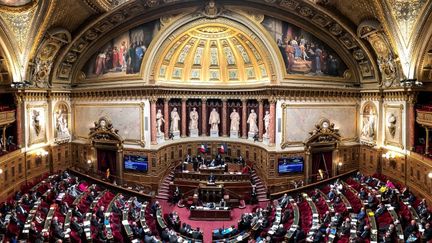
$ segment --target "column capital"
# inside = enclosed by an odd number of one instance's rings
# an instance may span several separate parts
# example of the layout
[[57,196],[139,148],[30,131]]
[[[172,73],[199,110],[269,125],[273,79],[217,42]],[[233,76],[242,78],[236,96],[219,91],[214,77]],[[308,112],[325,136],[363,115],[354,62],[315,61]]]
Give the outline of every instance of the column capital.
[[243,102],[241,103],[246,103],[248,100],[249,99],[243,98],[239,99]]
[[264,99],[260,98],[257,98],[259,99],[255,99],[257,100],[259,104],[263,104],[264,103]]
[[221,98],[222,103],[223,102],[227,102],[228,100],[228,98]]
[[150,97],[149,99],[150,103],[156,103],[158,99],[157,97]]
[[273,96],[268,99],[268,100],[270,104],[275,104],[277,102],[277,98]]
[[168,97],[163,99],[164,101],[164,103],[169,103],[169,102],[171,98]]
[[205,97],[201,98],[202,103],[203,102],[206,102],[207,101],[207,97]]
[[181,99],[182,102],[186,102],[188,99],[189,98],[183,97]]

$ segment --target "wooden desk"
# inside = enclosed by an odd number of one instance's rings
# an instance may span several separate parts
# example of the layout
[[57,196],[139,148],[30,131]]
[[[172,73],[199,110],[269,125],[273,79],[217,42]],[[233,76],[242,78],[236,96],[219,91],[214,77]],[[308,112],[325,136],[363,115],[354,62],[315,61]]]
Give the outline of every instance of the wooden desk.
[[88,242],[92,242],[91,227],[91,223],[92,213],[87,213],[83,222],[84,230],[86,237],[86,238]]
[[[404,233],[402,227],[400,223],[396,224],[395,223],[396,228],[397,238],[397,242],[398,242],[402,243],[406,241],[404,241]],[[391,216],[393,220],[393,222],[398,221],[399,221],[399,217],[397,213],[396,212],[393,207],[392,207],[388,204],[384,205],[386,206],[387,210]]]
[[369,221],[369,223],[371,227],[371,238],[370,236],[371,243],[377,243],[378,241],[378,230],[376,222],[375,217],[374,215],[371,216],[371,212],[373,215],[373,213],[372,210],[368,209],[367,208],[366,213],[367,214]]
[[147,208],[148,203],[146,202],[145,201],[142,205],[140,213],[140,220],[141,226],[143,229],[144,233],[146,233],[150,232],[150,229],[146,223],[145,213]]
[[132,203],[134,198],[130,198],[128,201],[128,207],[123,210],[122,215],[122,224],[125,232],[129,239],[132,239],[133,237],[133,233],[131,228],[129,224],[129,211],[131,206],[132,208]]
[[[221,174],[215,175],[216,181],[217,182],[237,182],[246,181],[250,182],[251,178],[249,174],[235,173],[223,173],[225,174]],[[175,179],[183,179],[199,181],[208,181],[210,174],[211,173],[197,172],[192,171],[184,172],[177,171],[176,173],[175,171]]]
[[340,193],[339,195],[342,200],[342,201],[344,204],[348,212],[351,212],[352,211],[352,207],[350,203],[346,197],[343,193]]
[[189,219],[194,220],[218,221],[231,220],[231,210],[227,209],[209,209],[191,208],[190,211],[190,215]]
[[[108,220],[109,221],[107,222],[111,222],[110,217],[112,211],[112,207],[113,205],[116,201],[120,195],[120,193],[117,193],[115,197],[111,200],[106,211],[106,213],[104,213],[104,220]],[[106,236],[109,240],[113,239],[112,229],[111,228],[111,224],[109,223],[110,224],[106,225]]]
[[32,222],[38,209],[40,205],[41,201],[39,198],[38,201],[35,202],[33,207],[30,211],[25,222],[22,232],[24,236],[24,238],[27,238],[28,240],[29,234],[29,230]]
[[292,206],[293,210],[294,217],[293,222],[290,228],[287,232],[285,236],[286,239],[290,240],[295,232],[299,225],[300,215],[298,206],[295,202],[291,197],[289,197],[289,201]]
[[309,196],[305,193],[302,194],[302,195],[310,207],[312,212],[312,226],[309,231],[307,237],[310,237],[314,235],[315,233],[319,228],[319,223],[320,221],[318,212],[315,204]]

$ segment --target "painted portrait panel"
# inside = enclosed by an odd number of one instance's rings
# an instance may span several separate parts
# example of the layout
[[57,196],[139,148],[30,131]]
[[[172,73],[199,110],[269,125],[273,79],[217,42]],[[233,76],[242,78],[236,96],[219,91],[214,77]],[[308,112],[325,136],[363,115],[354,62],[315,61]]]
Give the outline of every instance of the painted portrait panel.
[[262,24],[264,25],[274,39],[282,55],[285,65],[286,72],[289,74],[300,74],[312,76],[322,76],[343,77],[344,73],[347,69],[346,65],[338,55],[330,47],[310,33],[290,23],[270,17],[266,16]]
[[147,23],[130,30],[111,40],[96,52],[89,60],[84,67],[82,71],[86,74],[86,78],[103,78],[120,76],[139,73],[142,61],[149,45],[155,35],[159,30],[159,21],[154,21]]

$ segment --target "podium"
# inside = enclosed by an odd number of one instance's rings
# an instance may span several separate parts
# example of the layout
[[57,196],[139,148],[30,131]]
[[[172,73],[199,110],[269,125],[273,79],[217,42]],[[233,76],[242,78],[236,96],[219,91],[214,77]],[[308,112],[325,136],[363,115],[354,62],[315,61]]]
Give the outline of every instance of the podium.
[[203,183],[199,185],[199,191],[200,199],[205,202],[216,202],[220,201],[223,197],[223,189],[224,189],[222,184],[209,183],[205,184],[204,185]]

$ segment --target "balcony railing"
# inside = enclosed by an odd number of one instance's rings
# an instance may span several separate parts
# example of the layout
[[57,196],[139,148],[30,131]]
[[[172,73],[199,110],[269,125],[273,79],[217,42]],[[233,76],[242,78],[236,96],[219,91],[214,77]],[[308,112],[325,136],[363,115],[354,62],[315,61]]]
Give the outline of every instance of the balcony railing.
[[12,123],[16,120],[16,112],[15,110],[11,110],[9,111],[0,111],[0,126]]
[[417,115],[416,120],[418,124],[429,127],[432,127],[432,109],[417,109]]

